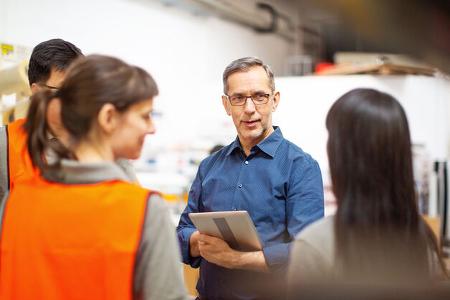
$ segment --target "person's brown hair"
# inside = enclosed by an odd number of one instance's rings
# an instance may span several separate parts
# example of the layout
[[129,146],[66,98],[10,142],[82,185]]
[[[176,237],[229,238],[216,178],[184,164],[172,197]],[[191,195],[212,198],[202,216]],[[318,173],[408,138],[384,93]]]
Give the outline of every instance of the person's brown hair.
[[28,134],[28,151],[31,157],[32,163],[42,171],[48,166],[45,157],[46,150],[50,148],[56,153],[58,158],[75,157],[70,149],[59,144],[52,143],[49,138],[49,127],[46,115],[49,102],[56,97],[61,101],[61,116],[62,122],[70,137],[71,144],[76,144],[89,133],[102,106],[108,103],[113,104],[118,111],[124,112],[133,104],[152,98],[158,94],[158,88],[150,74],[138,67],[129,65],[117,58],[99,55],[90,55],[78,59],[71,65],[67,71],[66,77],[60,89],[55,93],[45,90],[32,96],[25,126],[25,130]]
[[[355,89],[340,97],[332,106],[326,118],[326,124],[329,134],[327,146],[332,187],[337,203],[337,210],[335,218],[336,264],[346,279],[369,280],[365,275],[375,280],[384,280],[399,279],[403,275],[405,280],[429,274],[429,252],[435,254],[431,256],[441,257],[435,238],[418,213],[413,172],[411,143],[407,117],[400,103],[390,95],[371,89]],[[442,269],[445,274],[441,258],[439,259]]]

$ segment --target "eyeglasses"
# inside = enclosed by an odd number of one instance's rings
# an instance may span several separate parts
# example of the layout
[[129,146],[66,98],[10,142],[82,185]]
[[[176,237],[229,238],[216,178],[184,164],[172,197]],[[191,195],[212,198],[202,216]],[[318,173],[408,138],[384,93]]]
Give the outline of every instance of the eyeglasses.
[[47,88],[54,91],[58,91],[60,89],[57,87],[48,85],[44,83],[39,83],[39,85]]
[[231,105],[234,106],[241,106],[245,105],[248,98],[252,98],[251,99],[255,105],[260,105],[267,104],[270,98],[271,94],[261,93],[256,93],[248,96],[246,95],[241,95],[239,94],[230,96],[226,95],[229,100]]

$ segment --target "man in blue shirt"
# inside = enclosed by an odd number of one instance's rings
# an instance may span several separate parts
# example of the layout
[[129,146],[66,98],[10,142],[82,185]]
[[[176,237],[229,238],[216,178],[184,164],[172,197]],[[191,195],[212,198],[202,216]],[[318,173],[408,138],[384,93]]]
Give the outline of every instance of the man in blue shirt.
[[[200,299],[269,299],[276,296],[268,294],[269,287],[273,282],[283,281],[289,256],[290,246],[296,234],[309,224],[323,216],[323,188],[320,170],[316,161],[309,155],[283,137],[280,128],[272,126],[272,114],[276,109],[280,99],[280,93],[275,90],[274,77],[270,68],[257,58],[248,57],[233,61],[225,70],[223,75],[224,93],[222,101],[227,114],[231,116],[237,130],[238,136],[234,142],[208,157],[200,164],[198,172],[190,190],[188,204],[181,217],[177,230],[182,252],[183,262],[194,267],[200,267],[200,276],[197,286]],[[262,251],[242,252],[230,248],[226,242],[218,238],[199,233],[187,215],[192,212],[246,210],[252,218],[263,245]]]

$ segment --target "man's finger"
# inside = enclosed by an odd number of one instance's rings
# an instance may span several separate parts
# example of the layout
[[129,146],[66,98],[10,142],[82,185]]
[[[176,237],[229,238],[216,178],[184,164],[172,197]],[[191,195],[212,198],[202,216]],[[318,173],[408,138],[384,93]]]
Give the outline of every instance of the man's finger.
[[204,234],[203,240],[204,242],[211,243],[215,243],[219,241],[223,241],[221,239],[213,236],[205,235]]

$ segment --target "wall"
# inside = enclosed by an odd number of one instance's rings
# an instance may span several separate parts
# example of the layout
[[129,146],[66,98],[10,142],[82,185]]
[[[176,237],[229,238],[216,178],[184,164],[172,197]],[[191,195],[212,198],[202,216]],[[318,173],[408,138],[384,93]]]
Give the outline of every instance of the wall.
[[[199,17],[173,7],[164,6],[159,1],[143,0],[83,0],[75,1],[39,0],[0,0],[0,41],[32,47],[39,42],[50,38],[59,37],[72,41],[86,53],[101,53],[114,55],[144,67],[153,74],[159,84],[161,92],[154,105],[161,116],[157,118],[157,134],[147,139],[143,160],[158,157],[157,171],[167,170],[168,176],[156,175],[163,182],[175,182],[174,172],[183,173],[189,164],[188,178],[195,170],[195,163],[204,157],[206,149],[216,143],[228,143],[236,134],[230,118],[224,113],[220,98],[222,93],[221,76],[223,69],[232,59],[249,55],[259,56],[272,66],[276,74],[281,74],[284,68],[284,58],[293,52],[293,47],[284,40],[272,35],[260,35],[246,28],[212,17]],[[448,97],[450,90],[448,82],[426,77],[409,76],[403,77],[345,76],[332,77],[276,78],[282,96],[280,106],[274,117],[275,124],[280,125],[286,137],[297,143],[316,157],[326,175],[327,163],[325,150],[326,134],[324,123],[327,110],[333,101],[350,88],[361,86],[375,87],[393,94],[404,104],[409,118],[414,142],[425,144],[432,158],[448,158],[449,116]],[[185,185],[186,181],[181,175],[179,185]],[[154,183],[156,177],[149,177],[148,181]]]
[[260,35],[249,29],[213,17],[195,16],[188,12],[172,7],[165,6],[155,0],[82,0],[76,1],[60,0],[0,0],[0,41],[32,47],[43,40],[58,37],[71,41],[82,49],[84,53],[103,53],[117,56],[131,63],[140,65],[153,74],[160,87],[160,96],[155,103],[156,109],[163,114],[157,125],[159,134],[150,139],[150,143],[158,148],[174,141],[183,143],[201,135],[205,128],[217,130],[227,137],[233,136],[233,128],[229,126],[220,104],[221,88],[221,75],[225,67],[231,60],[244,56],[258,56],[270,64],[277,73],[282,72],[285,57],[292,51],[292,46],[284,40],[273,35]]
[[450,82],[443,79],[420,76],[387,76],[356,75],[352,76],[317,76],[277,78],[277,86],[281,94],[281,101],[278,109],[274,116],[274,123],[279,124],[283,130],[285,136],[300,145],[306,151],[314,154],[323,169],[327,169],[326,149],[325,148],[327,136],[325,125],[326,114],[334,101],[343,94],[353,88],[362,87],[375,88],[391,94],[401,102],[407,114],[413,143],[424,145],[433,159],[445,159],[449,154],[450,90]]
[[419,208],[433,216],[437,214],[437,204],[435,178],[432,169],[431,162],[435,160],[444,160],[449,157],[450,127],[450,81],[438,78],[419,76],[387,76],[355,75],[353,76],[317,76],[277,78],[276,83],[281,95],[280,105],[274,115],[274,123],[280,126],[285,137],[300,146],[317,160],[321,167],[325,190],[325,214],[332,214],[335,208],[335,204],[330,185],[328,163],[326,151],[327,131],[325,127],[325,121],[327,113],[332,104],[343,94],[353,88],[362,87],[374,88],[389,93],[398,99],[403,106],[408,118],[412,141],[415,145],[421,145],[414,147],[414,169],[419,198]]

